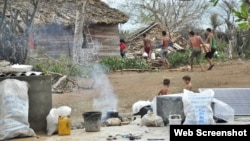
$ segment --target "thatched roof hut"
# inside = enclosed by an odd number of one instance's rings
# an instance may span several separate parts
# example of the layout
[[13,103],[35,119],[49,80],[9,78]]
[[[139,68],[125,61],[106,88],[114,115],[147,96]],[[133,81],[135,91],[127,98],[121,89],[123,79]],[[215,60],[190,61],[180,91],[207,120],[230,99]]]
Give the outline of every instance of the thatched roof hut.
[[[52,23],[52,22],[68,24],[74,24],[76,14],[76,10],[78,6],[77,2],[72,0],[60,0],[62,1],[58,1],[48,2],[49,3],[43,2],[41,3],[40,8],[35,19],[35,23]],[[86,7],[86,12],[85,19],[88,24],[95,24],[99,23],[112,24],[123,23],[127,22],[129,17],[125,14],[117,10],[118,9],[111,8],[105,3],[99,0],[87,0],[89,1]]]
[[[79,0],[41,0],[40,4],[35,16],[34,21],[34,27],[32,30],[34,33],[34,49],[38,48],[44,50],[49,56],[56,57],[62,54],[71,55],[74,37],[74,29],[77,10],[81,6],[82,2]],[[83,33],[83,39],[85,43],[88,36],[85,36],[90,33],[92,42],[98,43],[98,52],[99,56],[104,56],[119,55],[119,51],[118,47],[119,41],[119,33],[118,24],[127,22],[130,17],[117,9],[109,7],[107,4],[100,0],[88,0],[85,11],[83,14],[84,18],[84,23],[85,27],[88,27],[88,30],[84,30],[84,32],[89,31],[88,33]],[[30,2],[30,0],[23,1],[16,1],[13,3],[11,3],[12,10],[14,9],[19,12],[25,16],[28,10],[29,15],[33,12],[34,6]],[[91,54],[86,50],[90,50],[89,52],[93,52],[90,49],[83,44],[81,53],[82,52],[89,54]],[[79,53],[80,59],[78,60],[86,60],[86,58],[82,58],[89,55]],[[25,26],[21,16],[19,16],[17,21]],[[4,15],[11,17],[9,11]],[[3,3],[0,2],[0,8],[3,8]]]
[[[39,9],[38,10],[35,17],[34,22],[36,24],[40,24],[57,23],[67,25],[74,25],[76,15],[76,11],[79,6],[79,0],[41,0]],[[120,11],[114,8],[111,8],[105,3],[100,0],[88,0],[88,2],[86,8],[86,14],[84,14],[85,18],[87,24],[95,24],[99,23],[104,24],[114,24],[123,23],[127,22],[129,18],[127,15]],[[26,1],[17,1],[11,4],[14,9],[18,10],[22,13],[26,13],[27,10],[31,13],[33,9],[33,5],[28,0]],[[2,8],[4,3],[0,3],[0,7]]]

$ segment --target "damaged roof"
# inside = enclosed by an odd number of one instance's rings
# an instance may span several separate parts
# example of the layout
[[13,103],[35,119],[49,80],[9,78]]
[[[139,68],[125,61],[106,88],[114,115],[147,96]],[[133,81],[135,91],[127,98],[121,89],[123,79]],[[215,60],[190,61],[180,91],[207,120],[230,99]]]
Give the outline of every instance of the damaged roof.
[[[34,21],[35,24],[39,24],[58,23],[66,25],[74,25],[75,21],[76,13],[76,11],[79,5],[79,1],[73,0],[41,0],[39,9],[37,11]],[[113,24],[124,23],[128,21],[129,17],[129,16],[122,12],[117,9],[109,7],[108,5],[100,0],[88,0],[88,2],[86,6],[84,17],[87,24]],[[11,4],[12,8],[20,11],[20,12],[24,14],[28,9],[29,13],[31,13],[33,9],[34,6],[29,2],[31,1],[17,1]],[[0,3],[0,7],[2,8],[4,3]]]
[[159,23],[154,22],[152,23],[146,27],[141,28],[134,32],[128,36],[128,41],[131,41],[137,38],[142,36],[143,34],[148,32],[150,30],[160,24],[157,24]]

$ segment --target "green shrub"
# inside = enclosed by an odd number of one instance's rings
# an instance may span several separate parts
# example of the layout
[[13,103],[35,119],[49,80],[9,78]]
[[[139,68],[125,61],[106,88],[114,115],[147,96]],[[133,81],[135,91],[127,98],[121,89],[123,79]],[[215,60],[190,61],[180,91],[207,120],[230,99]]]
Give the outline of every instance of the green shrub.
[[221,52],[225,52],[223,51],[227,48],[228,44],[226,41],[222,40],[217,40],[217,51]]
[[81,70],[78,66],[74,66],[72,63],[72,62],[71,58],[64,55],[61,55],[59,59],[57,60],[49,58],[38,61],[33,64],[34,68],[34,70],[40,71],[45,73],[50,72],[59,73],[64,75],[73,76],[79,75],[81,73],[80,69]]
[[172,67],[176,67],[181,65],[185,65],[189,64],[189,56],[191,52],[191,51],[187,49],[188,50],[186,50],[182,52],[176,52],[170,55],[169,55],[168,59],[170,63],[172,66]]
[[106,58],[101,59],[99,63],[102,65],[106,66],[111,71],[126,69],[147,69],[149,68],[147,63],[145,59],[135,58],[131,59],[127,58],[109,57],[104,57]]
[[214,55],[214,61],[225,61],[227,59],[227,55],[223,52],[221,51],[216,51]]
[[245,57],[249,59],[250,57],[250,51],[249,50],[245,50],[244,55],[245,53]]
[[[189,58],[191,54],[191,50],[187,49],[185,51],[181,52],[177,52],[170,55],[169,56],[169,61],[172,66],[173,67],[177,67],[183,65],[188,65],[189,63],[190,58],[189,60]],[[225,61],[227,57],[227,56],[223,51],[216,51],[214,55],[214,61]],[[202,63],[207,63],[207,60],[205,58],[205,54],[202,54],[201,64]],[[196,60],[194,60],[193,64],[197,65],[197,64]]]
[[222,40],[217,40],[217,49],[215,50],[217,50],[214,55],[214,60],[217,61],[222,61],[226,60],[227,56],[226,47],[227,49],[228,43],[226,41]]

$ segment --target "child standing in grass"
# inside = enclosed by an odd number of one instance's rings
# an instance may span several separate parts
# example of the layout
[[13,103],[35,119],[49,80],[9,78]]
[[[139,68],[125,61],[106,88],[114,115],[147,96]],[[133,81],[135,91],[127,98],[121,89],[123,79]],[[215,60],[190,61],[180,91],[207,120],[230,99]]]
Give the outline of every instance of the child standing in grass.
[[184,82],[185,86],[184,89],[186,89],[190,91],[192,91],[191,77],[187,75],[184,75],[186,76],[182,76],[184,77],[182,78]]
[[164,79],[163,82],[163,88],[159,91],[158,96],[163,95],[167,95],[169,93],[169,89],[170,81],[169,79]]

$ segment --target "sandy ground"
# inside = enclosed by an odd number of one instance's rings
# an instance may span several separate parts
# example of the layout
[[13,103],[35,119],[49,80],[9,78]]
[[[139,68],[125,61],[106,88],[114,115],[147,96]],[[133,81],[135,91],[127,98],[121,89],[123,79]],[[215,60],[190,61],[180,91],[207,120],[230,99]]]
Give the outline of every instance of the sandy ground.
[[[180,71],[160,70],[152,72],[141,72],[123,71],[111,73],[107,75],[108,81],[110,85],[109,89],[117,99],[107,98],[109,104],[117,102],[117,110],[120,115],[131,115],[132,109],[132,105],[139,100],[152,101],[158,92],[162,87],[162,82],[164,78],[168,78],[171,80],[170,89],[170,94],[180,93],[183,91],[184,85],[182,78],[185,75],[190,75],[192,79],[193,91],[198,91],[198,88],[250,88],[250,61],[238,60],[231,60],[233,61],[217,62],[211,71],[200,72],[199,67],[196,66],[193,72],[185,71]],[[72,108],[71,119],[72,123],[77,122],[82,122],[83,120],[82,114],[85,112],[94,110],[94,100],[100,96],[100,90],[97,85],[92,89],[78,89],[72,93],[57,94],[53,94],[53,107],[68,106]],[[88,133],[83,130],[85,129],[77,130],[72,130],[72,134],[69,136],[61,136],[55,135],[50,137],[43,134],[38,134],[40,138],[18,139],[15,140],[19,140],[31,141],[35,140],[54,141],[84,140],[93,141],[106,140],[107,136],[121,133],[136,132],[141,131],[141,128],[137,126],[119,126],[117,127],[102,127],[100,132]],[[143,141],[149,138],[164,138],[166,141],[169,140],[168,131],[168,127],[151,127],[149,133],[145,133],[142,139]],[[92,84],[93,80],[89,79],[79,79],[79,83],[84,87],[88,87]],[[118,140],[129,140],[127,139],[121,138]],[[100,81],[104,84],[108,82],[105,81]],[[249,117],[245,120],[249,123]],[[202,65],[208,67],[207,63]]]
[[146,127],[146,131],[144,127],[142,127],[135,125],[127,125],[125,126],[120,126],[104,127],[103,126],[99,132],[86,132],[84,129],[80,130],[76,130],[72,131],[71,135],[61,136],[57,135],[49,136],[40,135],[42,136],[27,138],[19,139],[15,139],[15,141],[107,141],[107,139],[110,135],[117,138],[116,140],[119,141],[127,141],[130,139],[126,137],[122,137],[121,135],[127,135],[130,133],[141,137],[141,139],[137,139],[137,141],[146,141],[149,139],[161,139],[164,141],[169,141],[169,126],[163,127]]
[[[171,82],[170,87],[170,94],[181,93],[183,92],[184,84],[181,78],[185,75],[190,75],[192,79],[193,91],[198,91],[198,88],[250,88],[250,61],[236,60],[231,61],[223,62],[217,62],[214,67],[211,71],[200,72],[199,66],[198,68],[197,65],[193,72],[185,71],[176,71],[162,70],[151,72],[138,72],[124,71],[111,73],[107,75],[108,79],[108,83],[110,83],[111,87],[109,87],[110,91],[117,97],[117,99],[113,99],[110,97],[107,98],[107,102],[110,103],[117,102],[117,110],[119,114],[128,113],[132,113],[132,105],[136,102],[140,100],[147,101],[147,100],[152,101],[158,92],[162,87],[162,82],[164,78],[169,78]],[[97,98],[101,94],[96,87],[93,89],[79,89],[72,93],[58,94],[53,94],[53,107],[58,107],[64,105],[68,106],[72,108],[72,114],[71,116],[72,120],[82,120],[82,113],[93,110],[94,104],[93,100]],[[79,79],[83,87],[87,87],[91,85],[93,81],[89,79]],[[101,85],[107,82],[106,81],[102,81]],[[208,67],[208,65],[204,63],[204,67]]]
[[[72,130],[70,135],[60,136],[56,134],[52,136],[45,135],[44,133],[37,133],[37,137],[31,137],[25,138],[13,139],[13,141],[107,141],[108,136],[116,137],[116,140],[112,140],[115,141],[128,141],[130,140],[126,136],[130,134],[141,137],[139,138],[141,139],[136,139],[136,141],[170,141],[170,137],[171,137],[169,133],[171,124],[163,127],[149,127],[134,125],[130,124],[132,125],[113,126],[107,127],[101,127],[99,132],[87,132],[83,129],[76,130]],[[250,125],[250,120],[249,116],[238,116],[235,118],[235,122],[229,123],[216,123],[219,124],[225,124],[242,125],[246,125],[246,124]]]

